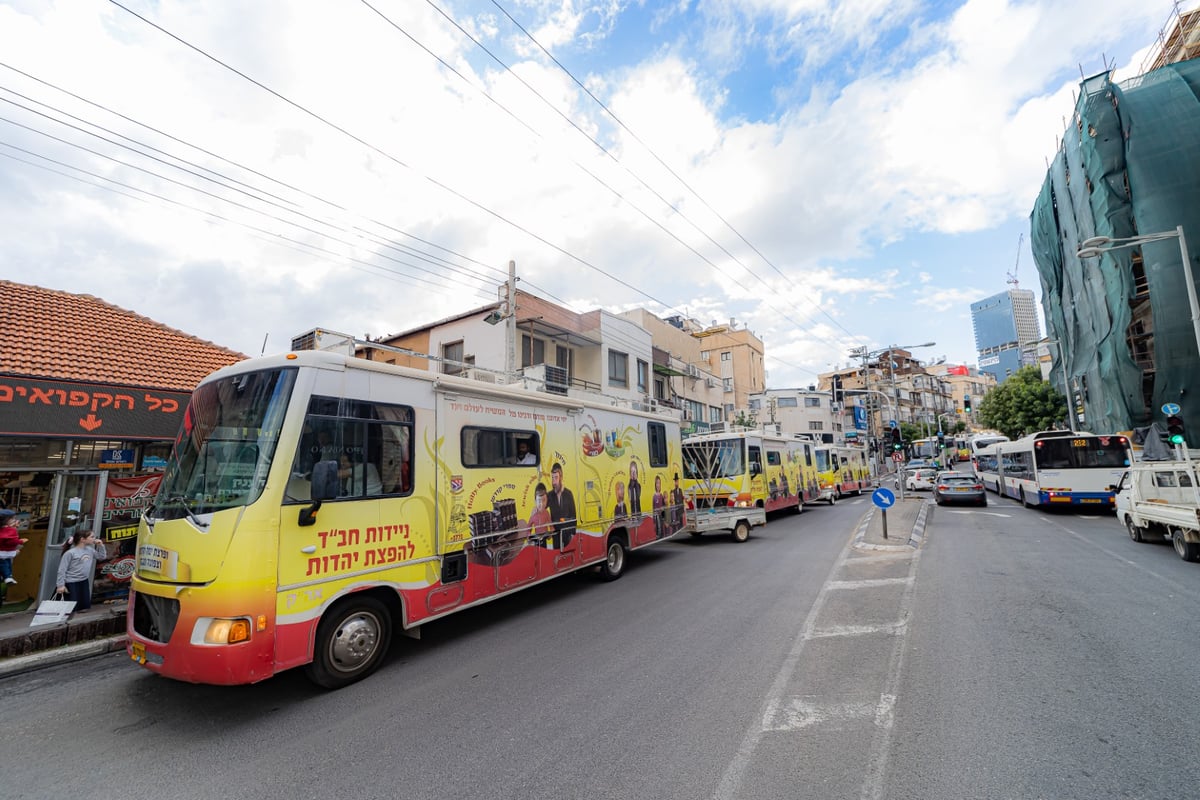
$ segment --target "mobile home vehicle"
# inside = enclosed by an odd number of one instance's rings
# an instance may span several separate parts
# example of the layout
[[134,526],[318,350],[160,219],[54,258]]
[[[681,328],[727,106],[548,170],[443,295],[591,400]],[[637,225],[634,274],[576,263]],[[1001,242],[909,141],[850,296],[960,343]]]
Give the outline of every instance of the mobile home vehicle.
[[[561,396],[426,372],[331,353],[307,351],[244,361],[208,376],[193,394],[152,510],[141,521],[127,622],[129,656],[147,669],[170,678],[210,684],[249,684],[301,665],[317,684],[334,689],[362,678],[379,666],[396,629],[414,634],[422,624],[573,571],[594,566],[609,581],[622,575],[628,551],[663,541],[682,528],[686,512],[671,488],[681,468],[679,423],[674,419]],[[529,465],[516,456],[522,442],[533,456]]]
[[1061,431],[1043,431],[1018,440],[995,443],[977,453],[977,473],[987,489],[1018,500],[1028,507],[1074,505],[1112,507],[1114,500],[1113,487],[1133,461],[1129,438],[1119,435],[1099,435],[1083,432]]
[[747,429],[734,430],[689,436],[682,442],[684,491],[698,509],[715,507],[758,508],[771,512],[789,509],[802,512],[803,501],[817,498],[816,446],[809,440],[787,435]]
[[816,452],[820,497],[831,504],[847,494],[860,494],[863,489],[871,488],[872,484],[865,448],[831,444],[817,446]]

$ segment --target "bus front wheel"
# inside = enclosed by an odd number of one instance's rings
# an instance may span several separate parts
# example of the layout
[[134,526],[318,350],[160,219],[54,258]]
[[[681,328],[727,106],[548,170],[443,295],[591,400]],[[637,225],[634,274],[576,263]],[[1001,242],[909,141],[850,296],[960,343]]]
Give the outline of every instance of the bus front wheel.
[[369,597],[355,598],[351,597],[331,609],[323,617],[317,629],[313,660],[306,669],[309,680],[325,688],[337,689],[358,681],[370,674],[380,665],[391,641],[391,617],[385,606],[376,599]]

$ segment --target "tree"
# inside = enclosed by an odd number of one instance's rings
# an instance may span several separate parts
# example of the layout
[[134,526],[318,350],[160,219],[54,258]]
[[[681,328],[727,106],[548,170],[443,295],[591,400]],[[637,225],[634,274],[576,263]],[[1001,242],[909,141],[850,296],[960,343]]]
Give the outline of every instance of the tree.
[[744,428],[753,429],[757,427],[757,414],[753,412],[748,413],[744,410],[739,410],[731,421],[731,425]]
[[978,405],[976,414],[983,427],[994,429],[1013,439],[1032,433],[1057,427],[1067,418],[1067,400],[1042,378],[1040,369],[1035,366],[1027,366],[1020,369],[987,394]]

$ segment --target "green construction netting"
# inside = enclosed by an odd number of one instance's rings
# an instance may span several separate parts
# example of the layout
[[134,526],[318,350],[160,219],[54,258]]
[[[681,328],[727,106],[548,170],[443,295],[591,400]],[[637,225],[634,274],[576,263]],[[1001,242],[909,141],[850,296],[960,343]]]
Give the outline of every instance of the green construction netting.
[[1106,73],[1083,80],[1072,127],[1066,132],[1031,213],[1031,247],[1040,278],[1048,335],[1064,344],[1050,349],[1055,359],[1050,379],[1060,386],[1063,352],[1074,396],[1080,403],[1087,429],[1097,432],[1126,431],[1162,418],[1160,406],[1170,401],[1181,405],[1187,430],[1200,429],[1200,367],[1177,237],[1140,246],[1152,317],[1153,371],[1144,371],[1134,360],[1128,337],[1133,316],[1130,303],[1136,291],[1132,248],[1107,251],[1098,258],[1078,258],[1079,243],[1097,234],[1117,238],[1171,231],[1182,224],[1192,265],[1200,238],[1200,59],[1169,65],[1137,78],[1115,84]]

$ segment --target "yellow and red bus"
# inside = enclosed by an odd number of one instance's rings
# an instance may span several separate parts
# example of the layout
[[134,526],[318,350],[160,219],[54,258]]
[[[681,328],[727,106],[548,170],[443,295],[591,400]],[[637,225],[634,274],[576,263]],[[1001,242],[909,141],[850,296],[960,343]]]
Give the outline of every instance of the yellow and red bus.
[[866,451],[864,447],[836,444],[823,444],[817,446],[816,453],[820,498],[832,503],[848,494],[859,494],[873,485]]
[[423,624],[576,570],[595,568],[606,581],[621,576],[628,552],[666,539],[683,527],[685,511],[670,490],[681,468],[679,420],[582,400],[427,372],[326,352],[309,351],[243,361],[205,378],[193,394],[155,501],[140,523],[127,622],[128,654],[145,668],[172,679],[209,684],[249,684],[301,665],[318,685],[334,689],[363,678],[379,666],[396,630],[412,632]]
[[729,431],[688,436],[683,442],[684,490],[697,507],[757,507],[769,512],[789,509],[801,512],[804,503],[818,499],[818,490],[814,442],[799,437],[748,429],[735,429]]

